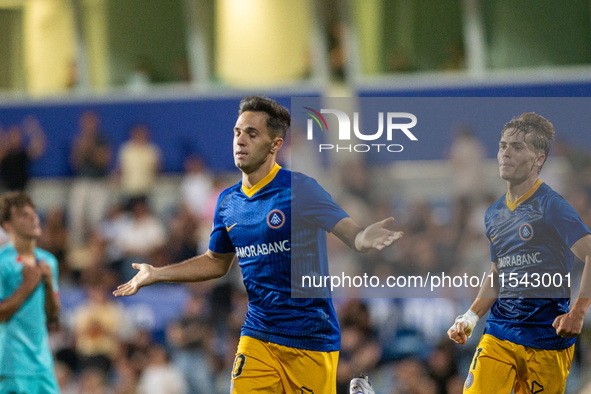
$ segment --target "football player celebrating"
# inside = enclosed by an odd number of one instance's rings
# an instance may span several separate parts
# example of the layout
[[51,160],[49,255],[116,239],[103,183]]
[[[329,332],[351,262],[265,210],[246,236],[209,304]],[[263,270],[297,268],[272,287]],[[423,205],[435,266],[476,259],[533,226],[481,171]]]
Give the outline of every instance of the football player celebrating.
[[336,371],[341,332],[330,297],[306,298],[291,298],[291,276],[293,263],[309,273],[327,273],[326,231],[332,232],[355,251],[361,252],[388,247],[403,234],[385,229],[394,219],[388,218],[363,229],[354,222],[316,181],[304,175],[282,169],[276,162],[276,155],[281,148],[291,120],[288,110],[269,98],[251,96],[242,100],[234,130],[233,148],[235,165],[242,171],[242,181],[219,195],[208,252],[175,265],[158,268],[145,264],[134,265],[139,271],[135,277],[114,292],[116,296],[134,295],[140,288],[156,282],[183,282],[202,281],[221,277],[227,273],[237,256],[249,300],[248,312],[242,329],[232,376],[232,393],[336,393]]
[[[591,302],[589,291],[591,287],[591,237],[589,229],[570,205],[557,193],[539,179],[538,175],[548,155],[555,132],[552,124],[544,118],[534,113],[525,113],[506,124],[501,132],[498,155],[500,175],[507,183],[507,193],[487,210],[485,216],[486,234],[490,242],[491,268],[492,281],[487,280],[473,304],[465,314],[456,318],[455,324],[448,330],[449,338],[463,345],[470,335],[478,319],[490,310],[483,335],[475,353],[464,387],[464,393],[554,393],[563,393],[573,354],[575,337],[581,333],[584,316]],[[570,309],[570,288],[565,285],[573,264],[573,253],[585,263],[579,296]],[[562,278],[561,283],[550,290],[543,284],[557,275]]]

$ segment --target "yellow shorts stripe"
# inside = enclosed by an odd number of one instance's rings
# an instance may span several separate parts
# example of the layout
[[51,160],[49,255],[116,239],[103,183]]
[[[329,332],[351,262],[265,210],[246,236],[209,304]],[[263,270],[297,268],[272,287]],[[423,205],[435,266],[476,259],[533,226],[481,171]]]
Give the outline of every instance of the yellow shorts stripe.
[[509,394],[514,390],[515,394],[558,393],[564,393],[566,382],[574,352],[574,345],[567,349],[561,350],[545,350],[526,347],[485,334],[481,339],[471,363],[463,392],[467,394],[492,393]]
[[244,336],[240,339],[232,373],[232,394],[244,394],[248,393],[275,394],[291,393],[306,394],[336,394],[336,374],[339,352],[326,352],[310,351],[283,346]]

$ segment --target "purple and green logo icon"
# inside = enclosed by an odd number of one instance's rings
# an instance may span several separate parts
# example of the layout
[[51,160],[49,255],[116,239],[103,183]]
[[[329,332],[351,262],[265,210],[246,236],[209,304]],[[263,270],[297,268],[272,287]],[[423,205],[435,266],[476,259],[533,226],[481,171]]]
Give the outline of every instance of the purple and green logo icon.
[[[356,139],[363,141],[378,141],[384,133],[387,141],[392,141],[395,131],[401,131],[410,141],[417,141],[416,137],[409,129],[413,127],[417,124],[417,119],[415,115],[405,112],[378,112],[378,131],[372,134],[366,134],[360,130],[359,112],[353,112],[353,122],[346,112],[335,109],[321,109],[317,111],[309,107],[302,107],[310,112],[303,112],[311,118],[307,120],[307,140],[314,140],[314,120],[322,131],[328,131],[328,126],[326,120],[322,114],[334,114],[338,123],[338,141],[351,141],[353,134]],[[347,145],[339,145],[324,143],[319,145],[319,151],[328,150],[356,152],[367,152],[371,150],[394,152],[402,152],[403,146],[399,144],[386,144],[382,143]],[[397,119],[406,119],[407,122],[398,123]]]

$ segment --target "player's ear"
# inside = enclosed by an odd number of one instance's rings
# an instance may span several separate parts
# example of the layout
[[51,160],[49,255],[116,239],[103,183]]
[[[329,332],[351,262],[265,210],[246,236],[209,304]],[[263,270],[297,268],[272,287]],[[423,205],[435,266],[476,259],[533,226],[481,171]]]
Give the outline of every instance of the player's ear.
[[540,153],[536,158],[535,163],[538,167],[543,165],[545,161],[546,157],[546,155],[544,153]]
[[276,137],[273,141],[272,143],[271,150],[272,153],[277,153],[281,148],[283,144],[283,138],[279,137]]

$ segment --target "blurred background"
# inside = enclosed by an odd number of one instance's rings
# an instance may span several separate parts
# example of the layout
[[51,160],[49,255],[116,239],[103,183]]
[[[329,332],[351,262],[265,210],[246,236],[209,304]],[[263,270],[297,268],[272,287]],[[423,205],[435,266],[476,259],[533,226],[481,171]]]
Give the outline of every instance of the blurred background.
[[[263,93],[289,108],[293,96],[317,97],[323,108],[330,108],[332,97],[577,97],[540,113],[556,124],[557,140],[540,177],[563,195],[591,226],[591,134],[585,121],[569,126],[569,111],[584,112],[591,94],[591,5],[589,1],[525,0],[153,0],[0,0],[0,191],[27,189],[36,203],[45,229],[39,245],[57,256],[60,266],[60,295],[63,306],[60,324],[52,327],[51,342],[63,394],[136,393],[226,393],[247,301],[236,265],[227,277],[212,283],[152,286],[127,299],[113,299],[110,291],[133,275],[132,262],[147,262],[161,267],[206,251],[218,192],[240,180],[231,155],[232,129],[241,97]],[[483,224],[484,210],[506,192],[495,163],[498,135],[508,117],[462,118],[460,107],[454,122],[441,124],[419,139],[428,155],[401,156],[389,162],[373,163],[358,155],[316,157],[295,129],[279,160],[285,165],[297,162],[308,175],[314,176],[355,219],[363,224],[394,214],[397,227],[405,231],[405,239],[386,251],[354,257],[336,240],[329,237],[329,254],[336,273],[341,267],[382,276],[410,274],[438,265],[452,272],[483,272],[491,264]],[[369,374],[378,394],[459,393],[483,326],[482,321],[466,346],[455,346],[445,336],[455,317],[466,311],[476,294],[432,299],[335,299],[343,334],[339,373],[339,393],[347,393],[349,379],[361,372]],[[585,330],[578,340],[566,392],[591,393],[591,322],[588,315]]]

